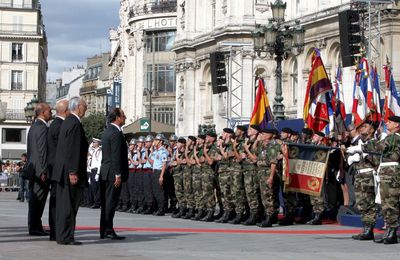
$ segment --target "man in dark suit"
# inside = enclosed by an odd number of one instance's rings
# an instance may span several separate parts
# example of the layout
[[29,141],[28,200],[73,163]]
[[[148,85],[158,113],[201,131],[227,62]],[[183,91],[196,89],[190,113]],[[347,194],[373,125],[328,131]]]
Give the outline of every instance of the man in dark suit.
[[[48,164],[49,174],[48,178],[51,179],[51,178],[55,163],[56,152],[60,130],[61,126],[65,119],[69,115],[68,104],[68,100],[62,100],[56,103],[56,118],[52,122],[49,128],[48,135]],[[52,180],[50,186],[49,212],[50,239],[51,241],[55,241],[55,228],[56,206],[56,190],[57,182]]]
[[44,209],[49,189],[48,178],[48,153],[47,144],[48,122],[51,118],[51,109],[49,105],[45,103],[39,103],[35,109],[35,115],[36,119],[29,131],[28,136],[27,148],[28,164],[28,168],[32,172],[28,173],[31,179],[30,183],[31,197],[29,201],[28,224],[29,234],[35,236],[45,236],[49,234],[44,231],[41,219]]
[[100,186],[101,198],[100,236],[101,239],[107,238],[115,240],[125,239],[125,237],[119,236],[115,233],[113,226],[113,220],[121,191],[122,182],[126,182],[128,175],[128,151],[127,144],[123,135],[121,128],[125,123],[126,118],[124,112],[119,108],[113,108],[108,115],[109,124],[102,136],[102,151],[101,182]]
[[69,245],[80,245],[82,242],[75,241],[74,234],[78,209],[82,198],[82,192],[85,185],[87,185],[86,163],[88,148],[88,143],[85,136],[84,130],[81,123],[81,118],[83,118],[87,109],[86,101],[78,97],[72,97],[69,102],[69,109],[71,114],[67,117],[61,126],[57,148],[54,168],[51,179],[57,182],[56,195],[56,219],[55,223],[56,231],[56,240],[58,244]]

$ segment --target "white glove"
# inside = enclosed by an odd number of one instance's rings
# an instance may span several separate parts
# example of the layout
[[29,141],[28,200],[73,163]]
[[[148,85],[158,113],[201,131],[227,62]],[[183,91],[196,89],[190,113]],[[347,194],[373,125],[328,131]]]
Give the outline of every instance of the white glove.
[[355,146],[348,147],[347,149],[347,153],[349,154],[362,153],[362,148],[360,143],[359,145]]
[[95,177],[95,181],[98,182],[99,180],[99,176],[100,178],[99,174],[96,174]]
[[88,178],[88,182],[90,185],[91,181],[90,178]]
[[349,165],[351,165],[356,162],[359,162],[361,158],[360,159],[360,154],[357,153],[357,154],[352,155],[348,157],[347,161]]

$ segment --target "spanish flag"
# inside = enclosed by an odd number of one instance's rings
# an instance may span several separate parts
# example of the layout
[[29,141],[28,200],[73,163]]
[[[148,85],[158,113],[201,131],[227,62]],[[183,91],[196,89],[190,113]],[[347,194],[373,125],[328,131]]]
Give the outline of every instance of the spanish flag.
[[314,49],[312,57],[312,65],[308,80],[304,105],[303,117],[306,127],[313,129],[315,131],[322,131],[326,132],[329,127],[333,111],[331,103],[332,97],[332,86],[324,66],[318,49]]
[[262,78],[260,78],[256,81],[258,81],[258,86],[256,98],[250,122],[250,125],[257,125],[262,129],[268,128],[267,127],[268,122],[274,121],[273,120],[273,116],[268,99],[267,94],[264,87],[264,82]]

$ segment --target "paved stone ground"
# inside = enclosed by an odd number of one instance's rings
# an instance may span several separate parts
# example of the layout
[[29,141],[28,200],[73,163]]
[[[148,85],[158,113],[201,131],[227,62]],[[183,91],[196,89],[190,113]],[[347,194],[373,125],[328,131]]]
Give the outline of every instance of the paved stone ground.
[[[313,226],[297,225],[286,227],[276,227],[265,229],[237,225],[196,222],[188,220],[174,219],[168,216],[161,217],[116,213],[115,226],[119,228],[118,234],[128,237],[123,241],[99,240],[98,227],[100,210],[80,208],[78,215],[76,239],[83,242],[83,246],[61,246],[45,238],[31,237],[27,235],[27,204],[16,201],[16,193],[8,193],[0,192],[0,259],[108,259],[115,258],[138,259],[242,259],[315,259],[319,258],[330,259],[399,259],[400,245],[379,245],[369,241],[363,242],[351,240],[351,233],[358,231],[353,228],[334,225]],[[47,217],[43,217],[43,222],[47,225]]]

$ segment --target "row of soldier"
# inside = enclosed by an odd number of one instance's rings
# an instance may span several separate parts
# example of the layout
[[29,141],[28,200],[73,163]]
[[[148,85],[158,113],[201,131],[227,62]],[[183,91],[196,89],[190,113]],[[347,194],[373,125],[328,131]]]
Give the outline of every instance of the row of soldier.
[[[291,225],[295,222],[317,225],[322,223],[322,219],[326,212],[336,208],[340,205],[351,206],[355,203],[362,216],[363,228],[361,233],[352,237],[357,240],[374,240],[373,230],[376,220],[377,212],[375,197],[382,194],[382,211],[388,228],[384,236],[376,241],[391,244],[397,242],[398,198],[386,198],[391,194],[398,194],[394,186],[399,184],[396,176],[398,164],[397,140],[399,136],[400,119],[392,116],[388,126],[389,135],[385,138],[378,130],[379,126],[368,120],[358,127],[350,126],[349,131],[338,137],[326,138],[324,134],[305,128],[300,135],[289,128],[284,128],[281,133],[274,129],[261,129],[254,125],[248,127],[238,126],[235,131],[226,127],[220,137],[213,133],[185,138],[179,138],[174,135],[167,139],[162,135],[142,137],[130,140],[128,153],[129,169],[129,179],[123,185],[120,199],[119,210],[145,214],[163,215],[168,211],[173,213],[171,217],[178,218],[236,224],[252,225],[256,224],[261,227],[269,227],[278,222],[282,225]],[[326,145],[341,149],[332,149],[321,197],[312,197],[299,193],[283,192],[282,170],[282,145],[289,142],[318,145]],[[347,188],[354,185],[355,198],[349,198]],[[283,206],[284,217],[278,221],[279,206]],[[382,186],[381,191],[376,191],[378,186]],[[381,177],[377,178],[379,172]]]
[[[127,184],[123,184],[119,210],[135,213],[162,215],[169,211],[173,213],[171,217],[178,218],[218,222],[223,223],[229,222],[233,224],[257,225],[261,227],[268,227],[277,222],[280,205],[285,205],[285,217],[279,221],[279,225],[292,225],[295,220],[295,208],[299,206],[303,209],[301,216],[297,221],[301,223],[322,224],[322,212],[325,208],[323,200],[317,198],[312,200],[306,195],[291,193],[284,193],[282,198],[282,158],[281,147],[284,142],[292,142],[321,145],[325,135],[319,132],[314,134],[310,129],[304,129],[300,135],[289,128],[284,128],[280,134],[274,129],[262,129],[252,124],[248,129],[244,126],[238,126],[235,131],[226,127],[219,138],[215,133],[184,138],[179,138],[173,135],[167,140],[162,134],[158,134],[154,139],[151,135],[131,140],[129,144],[129,176]],[[155,167],[150,161],[150,155],[155,149],[154,144],[163,145],[162,164]],[[154,174],[154,170],[159,170],[163,172],[161,181],[159,174]],[[314,206],[314,219],[311,213],[311,202]],[[215,208],[218,203],[218,215]]]

